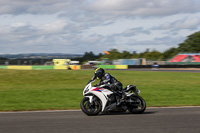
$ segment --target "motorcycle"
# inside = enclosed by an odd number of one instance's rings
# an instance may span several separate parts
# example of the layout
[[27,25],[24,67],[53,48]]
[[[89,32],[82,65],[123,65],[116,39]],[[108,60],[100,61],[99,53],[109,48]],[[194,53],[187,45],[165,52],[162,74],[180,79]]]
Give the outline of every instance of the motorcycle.
[[87,115],[98,115],[101,111],[101,113],[116,112],[126,112],[127,110],[131,113],[135,114],[139,114],[144,112],[146,108],[146,104],[144,99],[140,96],[139,95],[140,91],[137,89],[135,85],[129,85],[123,89],[119,92],[114,92],[109,90],[109,85],[105,84],[106,85],[96,86],[92,86],[92,82],[94,82],[94,79],[93,81],[89,81],[87,85],[85,87],[83,91],[83,95],[84,97],[81,102],[80,105],[82,111]]

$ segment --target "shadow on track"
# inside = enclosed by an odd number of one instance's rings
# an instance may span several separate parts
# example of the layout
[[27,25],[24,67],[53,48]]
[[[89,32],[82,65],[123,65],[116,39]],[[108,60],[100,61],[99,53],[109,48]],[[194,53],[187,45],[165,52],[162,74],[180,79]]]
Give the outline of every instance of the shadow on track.
[[129,112],[115,112],[103,113],[98,116],[112,115],[143,115],[154,114],[158,112],[156,111],[147,111],[141,114],[133,114]]

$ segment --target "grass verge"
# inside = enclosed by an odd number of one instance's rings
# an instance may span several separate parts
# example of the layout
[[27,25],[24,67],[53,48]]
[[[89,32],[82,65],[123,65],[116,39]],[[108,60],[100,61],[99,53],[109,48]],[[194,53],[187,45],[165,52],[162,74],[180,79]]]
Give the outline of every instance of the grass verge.
[[[84,87],[87,82],[93,75],[93,70],[78,70],[74,71],[60,70],[8,70],[0,69],[0,111],[8,111],[31,110],[37,110],[70,109],[79,109],[80,102],[83,97],[82,95],[82,91]],[[124,87],[129,84],[136,84],[138,89],[142,91],[140,95],[145,99],[147,106],[183,106],[200,105],[200,73],[170,72],[163,72],[129,71],[107,71],[117,78],[123,83]]]

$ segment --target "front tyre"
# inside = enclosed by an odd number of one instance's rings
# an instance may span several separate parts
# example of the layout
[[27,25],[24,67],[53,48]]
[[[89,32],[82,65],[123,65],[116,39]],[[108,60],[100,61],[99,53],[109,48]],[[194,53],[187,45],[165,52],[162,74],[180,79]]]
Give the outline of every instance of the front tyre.
[[90,116],[91,115],[98,115],[100,112],[102,108],[100,101],[98,99],[94,101],[91,103],[90,102],[89,98],[88,97],[84,97],[81,102],[80,105],[80,106],[82,110],[85,114]]
[[146,104],[145,100],[141,97],[137,95],[133,95],[135,96],[131,96],[131,99],[135,101],[135,103],[133,105],[129,106],[128,110],[129,110],[130,113],[136,114],[140,114],[144,112],[146,108]]

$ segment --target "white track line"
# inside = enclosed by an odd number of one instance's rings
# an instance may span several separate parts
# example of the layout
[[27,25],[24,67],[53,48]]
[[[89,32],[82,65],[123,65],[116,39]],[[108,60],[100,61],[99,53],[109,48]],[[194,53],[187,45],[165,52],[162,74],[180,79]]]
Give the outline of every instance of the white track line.
[[[42,111],[19,111],[5,112],[0,112],[0,114],[9,113],[46,113],[61,112],[78,112],[82,110],[50,110],[44,111],[46,110]],[[164,108],[169,109],[184,108],[200,108],[200,106],[182,106],[180,107],[147,107],[147,109],[166,109]]]

